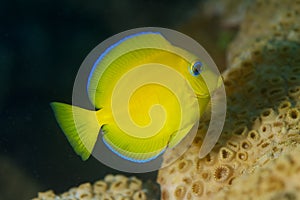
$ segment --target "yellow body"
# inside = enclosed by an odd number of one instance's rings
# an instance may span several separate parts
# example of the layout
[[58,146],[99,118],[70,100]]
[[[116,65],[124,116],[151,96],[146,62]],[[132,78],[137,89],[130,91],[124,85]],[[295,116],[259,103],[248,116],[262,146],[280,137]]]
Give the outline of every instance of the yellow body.
[[83,160],[87,159],[92,151],[101,128],[104,133],[102,138],[104,142],[113,152],[126,159],[136,162],[146,162],[158,156],[168,147],[174,147],[186,136],[204,111],[210,99],[208,88],[202,77],[207,75],[216,88],[218,77],[203,64],[200,75],[195,76],[189,69],[199,59],[186,51],[172,45],[160,34],[154,33],[146,34],[142,33],[120,42],[104,54],[94,68],[89,78],[88,87],[89,98],[98,111],[90,111],[60,103],[52,103],[57,120],[76,152]]

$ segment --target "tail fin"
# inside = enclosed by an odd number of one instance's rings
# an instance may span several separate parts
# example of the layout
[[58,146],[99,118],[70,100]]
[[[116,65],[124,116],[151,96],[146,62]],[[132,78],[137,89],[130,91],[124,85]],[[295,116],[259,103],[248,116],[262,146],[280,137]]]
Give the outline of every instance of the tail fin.
[[96,116],[96,112],[88,110],[62,103],[52,102],[51,106],[55,114],[56,119],[61,128],[65,134],[68,140],[76,153],[81,156],[82,160],[87,160],[89,157],[93,149],[95,144],[101,127],[98,121]]

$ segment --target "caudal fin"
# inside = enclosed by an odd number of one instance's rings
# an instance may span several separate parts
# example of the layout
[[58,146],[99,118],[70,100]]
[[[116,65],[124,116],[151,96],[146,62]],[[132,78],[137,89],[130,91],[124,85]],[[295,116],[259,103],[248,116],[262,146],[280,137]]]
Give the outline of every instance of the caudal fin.
[[81,156],[82,160],[87,160],[89,157],[93,149],[95,144],[101,127],[97,119],[95,111],[88,110],[62,103],[52,102],[51,106],[55,114],[56,119],[61,128],[65,134],[68,140],[76,153]]

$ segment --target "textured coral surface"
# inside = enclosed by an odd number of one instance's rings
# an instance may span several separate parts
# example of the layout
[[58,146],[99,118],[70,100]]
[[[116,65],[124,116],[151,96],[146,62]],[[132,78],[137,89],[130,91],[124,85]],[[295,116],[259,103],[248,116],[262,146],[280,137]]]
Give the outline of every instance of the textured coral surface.
[[[249,9],[241,26],[241,30],[229,50],[229,67],[224,74],[228,105],[226,121],[221,137],[211,153],[203,159],[198,159],[198,153],[208,122],[202,118],[198,133],[190,149],[178,160],[170,166],[159,171],[158,181],[161,186],[162,194],[161,199],[214,199],[220,190],[224,192],[222,198],[235,199],[244,199],[240,197],[251,195],[247,193],[257,189],[256,194],[264,194],[280,188],[281,191],[289,190],[288,178],[292,176],[299,177],[296,170],[290,170],[291,164],[281,170],[296,174],[286,177],[279,177],[286,180],[280,182],[272,181],[273,177],[277,181],[276,172],[269,174],[269,182],[254,177],[263,177],[263,171],[269,162],[279,157],[284,160],[283,156],[290,156],[283,153],[294,148],[300,140],[299,129],[300,111],[300,61],[299,57],[300,53],[300,1],[273,1],[256,1]],[[249,174],[253,180],[258,181],[248,190],[238,190],[239,186],[243,186],[247,181],[241,179],[243,174]],[[300,181],[294,182],[292,194],[287,192],[287,196],[297,196],[296,192],[300,185]],[[237,192],[240,196],[231,195]],[[235,189],[230,190],[232,184]],[[226,190],[233,191],[226,194]],[[250,175],[254,172],[259,174]]]
[[59,195],[57,195],[51,190],[44,192],[40,192],[37,198],[34,198],[34,200],[59,200],[57,199],[66,200],[73,200],[77,199],[84,200],[90,200],[94,199],[101,200],[141,200],[152,199],[151,195],[148,190],[156,191],[152,187],[151,189],[143,188],[146,184],[142,184],[142,181],[134,177],[128,178],[122,175],[117,175],[115,176],[111,175],[107,175],[103,180],[99,180],[92,184],[88,183],[81,184],[80,186],[69,189],[69,191]]
[[293,200],[300,199],[300,186],[299,182],[300,178],[300,145],[290,151],[284,153],[277,159],[275,159],[252,174],[246,174],[242,176],[235,180],[228,190],[224,190],[217,194],[216,199],[224,200],[229,199],[263,199],[282,200],[280,199],[289,200]]

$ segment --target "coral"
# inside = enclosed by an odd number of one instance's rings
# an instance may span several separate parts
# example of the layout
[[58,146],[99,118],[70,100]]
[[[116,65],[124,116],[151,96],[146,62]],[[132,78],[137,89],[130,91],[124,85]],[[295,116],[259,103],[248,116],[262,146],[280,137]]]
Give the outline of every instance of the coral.
[[229,199],[244,199],[246,193],[248,199],[273,199],[271,200],[282,199],[291,200],[300,199],[300,186],[299,182],[300,178],[300,160],[299,156],[300,152],[300,144],[295,148],[286,150],[278,159],[272,161],[263,167],[251,174],[246,174],[235,179],[229,189],[221,191],[215,198],[216,199],[224,200]]
[[204,1],[203,4],[204,9],[203,10],[205,16],[215,17],[216,16],[220,16],[220,21],[221,19],[222,26],[228,27],[232,27],[236,26],[241,23],[244,17],[245,11],[253,1],[249,0],[240,1],[238,0],[221,0],[223,1],[215,0],[211,0],[209,1]]
[[[227,113],[225,125],[220,139],[212,151],[203,159],[198,159],[198,154],[205,132],[205,128],[209,122],[208,118],[202,119],[200,123],[201,127],[192,145],[181,158],[169,166],[160,170],[157,181],[161,184],[162,200],[176,199],[179,194],[181,199],[213,199],[217,197],[218,193],[223,194],[223,199],[241,199],[241,196],[235,198],[234,193],[247,195],[255,190],[251,195],[257,194],[268,195],[274,199],[299,197],[295,190],[300,188],[300,182],[294,181],[291,190],[286,184],[289,177],[300,178],[296,174],[296,170],[289,170],[291,166],[283,169],[283,173],[292,172],[290,176],[284,177],[272,176],[272,164],[274,159],[283,160],[287,158],[284,152],[295,147],[300,141],[300,61],[299,57],[300,53],[300,1],[289,0],[283,3],[278,0],[256,0],[250,7],[241,26],[241,30],[230,46],[228,56],[229,67],[223,74],[227,97]],[[242,179],[244,174],[254,180],[246,185],[254,184],[249,189],[245,188],[239,192],[239,187],[243,187],[247,179]],[[191,163],[185,166],[184,171],[178,170],[179,166],[187,162]],[[265,176],[267,180],[260,181],[259,177]],[[269,170],[267,175],[264,174],[265,169]],[[263,184],[259,185],[258,180]]]
[[[94,184],[86,183],[80,185],[80,186],[72,188],[62,194],[58,195],[51,190],[44,192],[39,192],[37,197],[32,200],[47,200],[56,199],[54,200],[60,199],[64,200],[68,199],[77,200],[75,199],[86,200],[98,199],[105,200],[135,200],[158,199],[152,196],[151,192],[154,192],[155,190],[152,185],[148,184],[143,184],[141,180],[137,179],[136,177],[132,177],[128,178],[122,175],[118,175],[114,176],[112,175],[108,175],[102,180],[96,181]],[[146,187],[151,187],[150,189]]]

